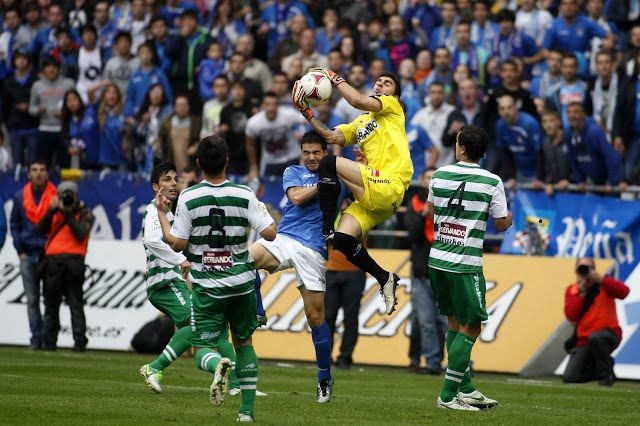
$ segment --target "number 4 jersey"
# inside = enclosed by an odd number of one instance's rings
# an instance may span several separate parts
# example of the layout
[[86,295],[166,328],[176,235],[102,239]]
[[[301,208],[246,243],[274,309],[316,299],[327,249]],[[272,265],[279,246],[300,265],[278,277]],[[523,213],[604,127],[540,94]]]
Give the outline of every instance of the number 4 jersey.
[[171,233],[175,237],[188,240],[186,256],[191,263],[190,281],[209,289],[209,293],[214,297],[222,298],[245,294],[253,290],[255,279],[255,265],[248,252],[248,226],[260,233],[274,222],[263,203],[258,200],[253,192],[247,187],[226,181],[216,185],[204,181],[180,193]]
[[502,179],[473,163],[459,162],[457,164],[439,168],[434,174],[429,187],[428,201],[434,203],[434,214],[435,236],[433,245],[430,252],[429,266],[436,269],[458,273],[481,272],[484,238],[489,215],[495,218],[507,217],[508,211]]

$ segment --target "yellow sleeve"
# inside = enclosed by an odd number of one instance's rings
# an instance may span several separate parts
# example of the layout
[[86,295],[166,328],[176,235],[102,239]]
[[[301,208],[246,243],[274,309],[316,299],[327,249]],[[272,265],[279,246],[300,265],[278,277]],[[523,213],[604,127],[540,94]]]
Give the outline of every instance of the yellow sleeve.
[[382,103],[382,110],[376,113],[381,115],[388,114],[396,114],[403,115],[403,110],[398,99],[394,96],[384,95],[375,96],[373,97],[377,99]]
[[356,143],[356,126],[355,121],[347,124],[340,124],[335,128],[341,131],[345,139],[345,146],[352,145]]

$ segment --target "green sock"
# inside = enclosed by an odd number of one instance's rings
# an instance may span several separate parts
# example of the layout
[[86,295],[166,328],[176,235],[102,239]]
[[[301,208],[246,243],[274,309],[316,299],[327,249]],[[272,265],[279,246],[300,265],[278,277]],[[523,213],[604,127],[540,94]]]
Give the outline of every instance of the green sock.
[[454,399],[458,392],[469,364],[471,351],[475,342],[475,339],[458,332],[450,346],[448,354],[448,367],[446,371],[444,385],[440,397],[444,402],[448,402]]
[[201,348],[196,352],[195,359],[197,367],[203,370],[211,373],[215,373],[216,368],[221,358],[219,353],[211,349],[205,348]]
[[[459,391],[465,393],[471,393],[476,390],[476,389],[472,383],[471,378],[470,371],[468,367],[465,371],[464,376],[460,385]],[[449,352],[451,345],[455,339],[458,334],[458,332],[448,329],[446,336],[446,344],[447,352]]]
[[240,384],[242,401],[241,403],[240,412],[246,414],[253,415],[258,373],[258,360],[256,354],[252,345],[245,345],[236,349],[237,358],[236,371]]
[[162,371],[167,367],[191,347],[191,326],[186,326],[177,330],[163,351],[150,365],[153,369]]
[[229,388],[240,388],[238,379],[235,368],[236,362],[236,354],[234,350],[233,346],[228,340],[224,340],[218,343],[218,350],[222,357],[229,358],[232,362],[233,367],[230,373],[229,378]]

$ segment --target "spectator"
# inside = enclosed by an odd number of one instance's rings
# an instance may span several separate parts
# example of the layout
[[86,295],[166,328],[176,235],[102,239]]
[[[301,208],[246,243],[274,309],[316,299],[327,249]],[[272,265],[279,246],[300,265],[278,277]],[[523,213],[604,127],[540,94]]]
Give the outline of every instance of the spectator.
[[133,117],[137,115],[139,110],[150,87],[157,83],[162,85],[165,96],[170,104],[173,102],[173,97],[170,84],[164,73],[157,65],[159,62],[155,53],[153,42],[148,41],[141,44],[138,48],[138,60],[139,66],[132,74],[127,85],[126,100],[124,111],[125,117]]
[[588,68],[586,56],[591,47],[591,40],[595,37],[603,38],[603,46],[609,48],[614,48],[615,35],[607,32],[604,28],[584,15],[578,13],[578,9],[577,0],[560,0],[559,5],[559,15],[553,22],[547,31],[542,45],[544,50],[556,49],[566,53],[570,52],[575,55],[579,65],[579,75],[586,75]]
[[[606,12],[607,19],[611,21],[622,33],[624,44],[630,43],[632,46],[637,45],[630,41],[633,38],[634,28],[638,28],[640,30],[639,24],[637,20],[640,15],[640,9],[627,0],[612,0],[607,3]],[[635,57],[635,50],[632,57]]]
[[[604,0],[587,0],[586,5],[587,16],[594,22],[598,24],[608,33],[616,35],[616,49],[624,49],[624,46],[620,39],[618,29],[613,22],[609,21],[603,12],[605,4]],[[603,41],[601,37],[593,37],[591,40],[591,47],[588,53],[589,62],[588,75],[595,75],[597,72],[597,65],[596,61],[598,52],[603,48]]]
[[154,44],[160,67],[168,78],[172,75],[172,62],[168,52],[171,52],[173,44],[178,43],[175,37],[168,35],[168,25],[166,19],[162,16],[153,16],[150,21],[150,31],[151,39]]
[[[350,85],[364,95],[370,95],[370,89],[366,84],[366,78],[365,67],[360,64],[355,64],[350,67],[347,80],[348,80]],[[356,119],[363,112],[350,105],[344,97],[340,97],[340,99],[335,106],[334,112],[339,118],[341,123],[349,123]]]
[[[442,135],[441,140],[443,146],[450,148],[455,146],[457,133],[467,124],[472,124],[486,129],[491,136],[493,132],[490,125],[486,107],[483,101],[480,100],[477,84],[473,79],[468,78],[460,81],[458,88],[459,98],[459,106],[449,113]],[[432,166],[435,167],[435,161]]]
[[405,105],[405,119],[410,120],[420,107],[417,97],[417,86],[413,77],[415,73],[415,63],[413,59],[407,58],[402,61],[398,69],[397,77],[399,77],[402,96],[401,99]]
[[503,95],[498,100],[500,118],[497,122],[495,132],[496,148],[500,151],[502,158],[502,168],[501,177],[508,188],[515,188],[516,184],[531,184],[536,188],[541,188],[544,177],[544,160],[542,148],[542,130],[537,120],[532,116],[526,113],[518,111],[514,98],[509,95]]
[[96,170],[100,168],[99,158],[100,148],[100,129],[96,109],[91,105],[87,106],[85,105],[79,92],[74,89],[70,89],[65,93],[61,113],[61,117],[62,127],[61,132],[64,143],[68,148],[71,159],[72,168],[79,168]]
[[238,39],[242,34],[247,33],[244,22],[233,17],[233,2],[230,0],[219,0],[216,4],[211,25],[210,36],[220,44],[225,57],[229,57],[233,52]]
[[416,64],[416,70],[414,74],[414,80],[418,85],[431,73],[432,69],[432,63],[431,52],[427,49],[420,49],[416,55],[415,66]]
[[219,134],[226,139],[229,149],[229,160],[226,171],[230,175],[236,175],[243,176],[247,175],[249,171],[249,167],[245,143],[245,131],[247,123],[252,114],[252,107],[247,98],[245,86],[240,82],[232,82],[230,90],[230,101],[227,105],[223,107],[220,113],[220,121]]
[[38,150],[38,120],[29,113],[29,105],[32,87],[36,80],[31,68],[31,55],[23,48],[14,53],[12,66],[14,70],[13,74],[3,81],[2,92],[5,123],[9,132],[9,138],[14,166],[19,167],[35,160]]
[[87,24],[91,16],[92,8],[93,8],[91,2],[87,0],[75,0],[72,2],[66,2],[66,6],[64,12],[67,17],[67,21],[71,28],[79,29],[82,26]]
[[190,109],[189,100],[186,95],[177,95],[174,101],[174,111],[172,115],[164,120],[161,124],[159,132],[159,139],[163,154],[163,158],[168,161],[176,163],[176,167],[179,172],[189,165],[193,165],[198,143],[201,126],[201,120],[199,116],[194,115]]
[[218,75],[213,82],[213,91],[214,97],[204,104],[202,116],[202,127],[200,133],[200,137],[201,139],[207,136],[218,135],[222,108],[228,103],[229,91],[230,90],[229,81],[225,75]]
[[471,25],[471,41],[475,46],[484,48],[487,52],[491,52],[493,39],[500,29],[496,23],[489,19],[489,4],[488,0],[478,0],[473,3],[473,21]]
[[[277,45],[291,35],[295,30],[290,26],[286,23],[293,24],[297,17],[301,17],[304,22],[304,27],[300,31],[307,25],[307,15],[310,19],[309,13],[305,5],[297,0],[277,0],[265,7],[262,11],[260,25],[257,31],[257,35],[261,37],[266,37],[267,43],[267,57],[272,57]],[[277,67],[272,66],[272,70],[280,68],[279,63]]]
[[452,92],[451,88],[453,81],[453,72],[451,54],[447,48],[443,47],[436,48],[434,55],[434,62],[435,66],[431,73],[424,80],[423,84],[420,84],[418,98],[422,105],[426,104],[427,96],[430,90],[430,85],[434,82],[438,82],[442,84],[445,90],[445,96],[450,96]]
[[119,31],[123,31],[129,33],[131,37],[131,53],[137,52],[139,46],[146,40],[146,33],[150,20],[150,16],[146,10],[145,0],[131,0],[131,4],[129,12],[125,14],[122,18],[117,21],[117,27]]
[[558,112],[554,110],[545,110],[542,115],[542,128],[544,132],[544,137],[542,143],[545,160],[545,191],[547,195],[552,196],[555,189],[563,190],[568,187],[571,174],[570,166],[566,152],[566,148],[563,143],[563,130]]
[[260,83],[263,92],[269,90],[272,74],[269,68],[265,62],[259,59],[254,57],[254,49],[255,45],[253,37],[249,34],[243,34],[238,37],[235,47],[235,51],[243,55],[245,63],[245,68],[243,73],[244,77],[257,81]]
[[614,361],[611,354],[619,344],[622,338],[622,331],[619,325],[616,310],[616,299],[625,299],[628,295],[630,290],[625,284],[609,276],[601,276],[596,270],[595,262],[590,258],[579,258],[576,263],[576,282],[567,287],[565,294],[564,310],[566,318],[576,326],[573,336],[565,343],[565,349],[571,354],[563,376],[563,382],[568,383],[582,383],[597,379],[600,385],[612,386],[616,379],[613,369]]
[[[433,375],[440,375],[442,371],[442,362],[444,355],[444,346],[447,329],[447,318],[437,313],[434,293],[428,275],[428,263],[430,250],[434,235],[434,226],[427,214],[427,190],[433,171],[429,170],[421,176],[421,186],[413,196],[407,198],[407,211],[405,219],[411,251],[411,297],[412,313],[415,319],[412,323],[412,329],[411,333],[419,333],[421,346],[421,354],[426,358],[426,369],[420,372]],[[416,363],[419,367],[419,357]],[[417,329],[413,328],[417,324]]]
[[[270,87],[268,91],[270,91],[276,94],[279,100],[279,104],[282,106],[286,106],[293,107],[293,102],[291,96],[291,85],[286,73],[282,71],[275,71],[272,76]],[[251,105],[253,109],[257,109],[257,105]],[[246,92],[246,86],[245,89]]]
[[570,126],[564,130],[564,142],[567,147],[574,182],[578,183],[583,191],[586,184],[605,185],[609,191],[616,186],[624,190],[625,184],[621,182],[621,159],[619,154],[608,141],[602,128],[591,117],[585,117],[584,106],[578,102],[568,104],[567,115]]
[[516,17],[514,12],[508,9],[501,10],[496,19],[500,28],[499,32],[494,37],[492,46],[491,55],[499,57],[503,61],[510,58],[514,58],[521,61],[525,67],[527,78],[530,76],[532,67],[543,58],[542,53],[538,51],[535,40],[526,34],[519,31],[515,28]]
[[194,113],[199,114],[202,108],[202,104],[197,81],[197,67],[205,57],[208,46],[212,40],[208,35],[207,30],[198,26],[198,13],[191,9],[185,9],[181,14],[179,35],[175,43],[171,43],[171,47],[167,49],[166,54],[173,62],[173,69],[172,78],[174,93],[189,93],[191,106]]
[[44,279],[43,291],[45,308],[43,350],[56,350],[58,333],[60,329],[59,310],[63,295],[71,313],[71,324],[74,343],[73,351],[84,352],[88,341],[86,334],[86,321],[84,311],[84,294],[83,290],[85,266],[84,261],[87,249],[89,234],[94,221],[93,212],[78,199],[78,191],[76,183],[64,180],[58,187],[58,196],[53,198],[49,209],[36,225],[36,231],[47,234],[45,247],[43,273]]
[[42,348],[44,333],[42,316],[40,307],[41,279],[38,266],[43,257],[46,238],[36,231],[36,225],[45,214],[52,202],[56,197],[56,188],[48,179],[47,165],[42,161],[38,160],[29,163],[27,176],[29,181],[23,188],[14,195],[13,206],[10,217],[10,227],[13,243],[20,260],[20,272],[27,302],[27,310],[31,335],[29,349],[38,350]]
[[172,114],[172,103],[169,102],[161,84],[157,83],[150,87],[137,114],[136,121],[136,132],[141,141],[140,155],[138,157],[138,166],[140,171],[146,176],[150,177],[153,166],[160,163],[162,159],[162,150],[159,137],[160,127],[161,123]]
[[104,73],[104,79],[113,82],[118,88],[121,93],[127,93],[128,84],[134,71],[138,69],[140,65],[138,58],[131,54],[132,39],[130,33],[120,31],[115,35],[114,42],[113,56],[106,62]]
[[[285,28],[288,28],[288,33],[281,41],[280,39],[271,51],[269,46],[268,48],[268,52],[273,52],[267,54],[269,61],[269,65],[272,70],[277,70],[282,69],[282,59],[299,51],[299,42],[302,31],[308,28],[308,23],[304,15],[294,15],[290,20],[287,21]],[[269,45],[269,40],[267,42]]]
[[327,58],[316,50],[315,43],[315,30],[308,28],[301,31],[299,42],[299,50],[293,54],[285,57],[282,61],[282,70],[286,71],[294,59],[298,59],[302,61],[302,67],[305,72],[308,68],[315,67],[327,68]]
[[271,92],[267,92],[263,99],[261,111],[250,118],[247,123],[246,130],[246,150],[249,163],[249,179],[267,176],[281,176],[287,166],[299,164],[300,147],[296,137],[297,132],[306,121],[295,109],[279,106],[277,96]]
[[227,76],[230,82],[239,81],[243,83],[247,89],[247,95],[253,106],[259,106],[262,98],[262,92],[260,84],[256,81],[245,77],[244,73],[246,64],[245,61],[244,56],[238,53],[234,53],[229,60]]
[[[338,48],[334,48],[328,53],[327,60],[327,66],[329,70],[333,72],[346,78],[348,71],[348,67],[345,66],[344,58],[341,52]],[[340,96],[333,91],[330,101],[331,103],[335,103],[335,102]]]
[[31,42],[31,51],[35,58],[40,58],[41,54],[51,51],[55,45],[55,30],[63,24],[64,16],[62,9],[58,4],[53,3],[48,6],[46,14],[46,19],[47,23],[41,28]]
[[95,4],[93,16],[93,26],[95,27],[97,36],[97,46],[99,47],[102,57],[103,62],[105,62],[111,57],[114,40],[116,33],[116,27],[113,21],[109,19],[109,2],[106,0],[98,0]]
[[452,105],[445,103],[445,93],[444,84],[438,81],[435,81],[429,85],[429,93],[427,105],[416,113],[411,122],[413,124],[421,128],[427,133],[438,153],[437,160],[430,159],[427,168],[443,166],[455,163],[455,153],[452,147],[447,147],[443,145],[442,137],[449,114],[455,109]]
[[97,30],[92,24],[82,25],[81,30],[82,45],[79,50],[78,57],[78,72],[79,76],[76,87],[84,102],[88,101],[87,92],[89,86],[96,84],[101,80],[104,62],[102,53],[97,44]]
[[386,45],[385,34],[385,29],[384,25],[379,18],[375,17],[367,23],[365,32],[361,34],[360,39],[366,55],[369,58],[370,66],[374,59],[382,60],[384,69],[391,69],[391,62],[389,56],[389,52]]
[[547,10],[538,8],[538,6],[535,0],[519,0],[519,5],[520,7],[516,13],[516,17],[515,26],[517,30],[534,40],[537,47],[540,48],[543,44],[545,33],[553,23],[553,16]]
[[61,125],[60,118],[60,108],[65,92],[75,86],[75,81],[60,76],[60,62],[56,59],[51,57],[44,60],[42,70],[42,78],[35,82],[31,89],[29,105],[29,113],[34,117],[39,118],[37,151],[33,153],[31,158],[42,158],[49,164],[53,164],[52,159],[55,152],[57,159],[57,165],[61,167],[68,167],[69,161],[67,149],[60,136]]
[[637,71],[638,68],[636,64],[636,59],[639,52],[640,54],[640,21],[631,28],[629,35],[629,46],[623,53],[622,61],[620,67],[624,69],[626,77],[633,77]]
[[[621,76],[615,70],[615,61],[614,52],[607,50],[601,50],[596,54],[595,59],[597,70],[596,78],[589,83],[588,87],[589,99],[591,99],[593,104],[593,118],[604,130],[609,140],[611,140],[611,133],[619,87],[621,83]],[[592,2],[601,0],[589,0]]]
[[591,111],[591,104],[587,83],[578,77],[578,61],[576,57],[573,53],[564,53],[561,65],[563,80],[561,85],[551,95],[546,101],[550,108],[554,108],[560,112],[564,128],[569,126],[567,115],[567,107],[570,103],[577,102],[583,104],[585,111]]
[[442,24],[434,29],[431,34],[429,49],[433,52],[440,47],[446,47],[450,53],[456,48],[455,30],[455,26],[457,22],[457,8],[455,0],[443,0],[440,6],[441,10]]
[[388,26],[387,43],[393,71],[397,72],[403,60],[415,57],[415,51],[418,46],[422,47],[427,45],[427,36],[422,31],[418,25],[410,34],[401,16],[397,14],[389,16]]
[[37,34],[43,27],[41,19],[40,9],[36,2],[25,2],[23,5],[21,14],[24,22],[20,26],[15,37],[15,49],[25,49],[31,52],[32,40],[36,39]]
[[471,71],[473,77],[479,81],[480,85],[484,85],[485,81],[485,68],[489,53],[482,47],[475,46],[471,42],[471,24],[467,21],[460,21],[456,26],[456,47],[453,53],[453,58],[450,65],[455,69],[460,64],[466,65]]
[[438,150],[434,147],[428,135],[423,128],[409,122],[406,125],[406,131],[409,148],[414,171],[412,177],[412,181],[416,181],[420,180],[427,169],[427,159],[434,163],[438,155]]
[[20,17],[17,9],[8,9],[4,11],[4,21],[3,30],[0,35],[0,79],[5,79],[12,71],[12,59],[16,44],[17,33],[20,23]]
[[[612,137],[613,145],[618,153],[624,158],[624,177],[632,184],[640,183],[640,97],[638,97],[640,85],[640,76],[636,74],[633,78],[625,79],[618,91],[618,97],[616,101],[616,106],[612,131]],[[640,63],[640,50],[637,59]]]
[[123,112],[124,106],[124,101],[121,92],[116,84],[106,80],[89,88],[88,93],[89,103],[94,104],[96,96],[96,91],[103,90],[97,108],[97,113],[100,132],[100,140],[99,161],[100,165],[106,169],[125,171],[128,161],[127,154],[131,153],[131,148],[125,145],[124,130],[124,116]]
[[130,13],[131,5],[129,0],[113,0],[109,10],[109,15],[112,21],[116,23],[123,19]]
[[561,64],[562,64],[563,53],[557,50],[551,50],[547,52],[546,67],[547,69],[538,76],[533,78],[529,86],[529,91],[534,99],[538,98],[543,99],[550,97],[553,93],[559,89],[563,81]]
[[[326,321],[331,331],[332,341],[332,348],[335,335],[339,308],[343,309],[343,332],[338,356],[335,362],[337,368],[349,369],[353,362],[353,352],[357,343],[359,332],[359,315],[362,295],[364,291],[366,282],[366,274],[347,260],[344,254],[331,247],[328,251],[328,259],[326,263],[327,270],[325,276],[326,280],[325,309]],[[350,204],[345,200],[342,207],[345,208]]]
[[363,64],[363,58],[361,53],[358,48],[355,38],[349,35],[341,38],[338,46],[338,50],[341,54],[343,63],[343,67],[348,69],[351,65],[356,64]]
[[80,45],[73,40],[71,32],[67,27],[60,27],[55,30],[56,43],[53,49],[50,52],[46,53],[59,61],[61,65],[61,74],[65,77],[69,78],[75,81],[78,77],[78,52]]
[[322,21],[323,27],[317,30],[316,37],[316,44],[318,52],[323,55],[328,55],[331,50],[337,46],[341,39],[340,34],[338,31],[338,23],[339,19],[337,10],[332,7],[328,7],[323,10]]
[[520,81],[518,66],[514,59],[505,59],[500,65],[500,74],[502,81],[500,86],[487,90],[488,98],[487,107],[492,120],[497,120],[498,116],[497,103],[498,98],[506,94],[510,95],[515,99],[518,110],[527,113],[537,119],[538,115],[536,107],[528,91],[521,86]]
[[163,21],[167,23],[168,28],[175,29],[179,26],[179,22],[181,14],[187,9],[190,9],[198,12],[198,8],[193,2],[181,0],[167,0],[165,5],[160,9],[160,16],[162,17]]

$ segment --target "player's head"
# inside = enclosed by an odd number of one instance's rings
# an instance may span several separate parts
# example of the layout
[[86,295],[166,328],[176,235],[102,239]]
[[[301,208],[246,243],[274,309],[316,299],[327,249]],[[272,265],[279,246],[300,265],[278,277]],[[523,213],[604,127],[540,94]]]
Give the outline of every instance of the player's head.
[[481,127],[473,125],[466,125],[458,132],[456,140],[456,159],[460,161],[468,160],[474,162],[478,162],[483,156],[487,148],[489,141],[488,133]]
[[197,163],[205,175],[213,177],[224,173],[228,160],[228,147],[225,140],[216,136],[209,136],[204,138],[199,142],[197,152]]
[[300,143],[302,160],[306,168],[313,172],[317,171],[319,167],[321,159],[325,157],[328,153],[326,140],[321,135],[314,131],[310,131],[303,135]]
[[171,201],[174,201],[178,195],[177,170],[174,163],[167,161],[155,166],[152,170],[151,177],[152,188],[155,194],[160,191],[165,197]]
[[397,76],[390,72],[383,72],[378,78],[374,84],[373,91],[374,95],[378,96],[383,95],[396,96],[394,97],[400,98],[401,94],[401,87]]

